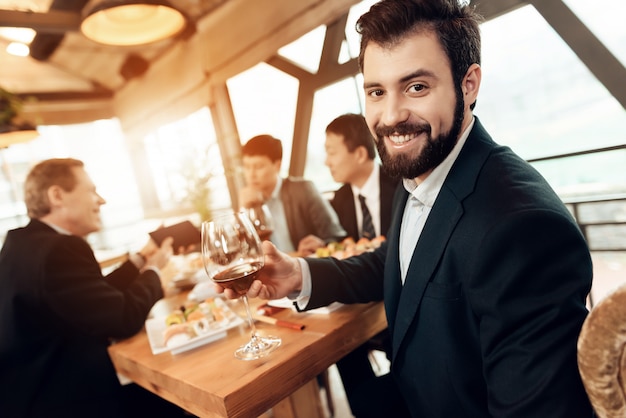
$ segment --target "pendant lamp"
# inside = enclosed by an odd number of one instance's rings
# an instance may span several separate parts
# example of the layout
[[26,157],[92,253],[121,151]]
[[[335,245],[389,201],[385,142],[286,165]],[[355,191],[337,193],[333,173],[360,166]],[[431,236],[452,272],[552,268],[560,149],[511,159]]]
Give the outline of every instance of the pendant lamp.
[[182,31],[186,25],[186,19],[182,12],[173,7],[166,0],[102,0],[89,2],[83,11],[83,19],[81,25],[81,32],[88,38],[98,43],[117,46],[131,46],[148,44],[173,37]]
[[40,136],[34,125],[26,124],[22,125],[18,125],[0,126],[0,149],[9,147],[11,145],[28,142]]

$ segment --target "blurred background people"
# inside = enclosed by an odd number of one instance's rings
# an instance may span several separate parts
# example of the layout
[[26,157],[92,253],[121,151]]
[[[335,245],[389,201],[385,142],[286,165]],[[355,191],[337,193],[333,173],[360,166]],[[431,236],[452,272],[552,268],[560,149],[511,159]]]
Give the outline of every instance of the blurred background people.
[[122,417],[132,415],[139,410],[150,416],[182,416],[184,411],[133,384],[122,388],[106,349],[111,339],[130,337],[141,329],[151,308],[163,295],[159,272],[167,263],[172,253],[171,238],[167,238],[159,248],[152,242],[104,278],[99,265],[85,236],[102,228],[100,207],[106,202],[97,192],[81,161],[67,158],[46,160],[32,168],[25,182],[25,202],[30,220],[27,226],[9,231],[0,254],[0,387],[4,388],[0,400],[0,417]]
[[259,135],[250,139],[242,148],[244,174],[246,185],[240,192],[239,198],[241,207],[248,207],[264,203],[268,206],[274,221],[274,231],[270,239],[277,247],[286,252],[297,252],[306,256],[331,241],[341,240],[346,234],[328,201],[321,195],[312,182],[302,179],[289,177],[283,178],[279,175],[282,158],[282,145],[281,141],[269,135]]
[[[341,224],[351,238],[356,241],[364,237],[370,239],[376,236],[385,235],[390,225],[393,195],[399,181],[386,175],[375,160],[376,156],[375,142],[364,117],[358,114],[345,114],[336,118],[327,126],[325,143],[326,155],[325,163],[328,167],[335,181],[343,184],[334,194],[331,204],[338,216]],[[355,407],[354,394],[360,384],[376,376],[369,359],[369,352],[374,349],[385,351],[390,359],[390,342],[387,329],[337,362],[337,367],[343,383],[347,398],[351,407]]]

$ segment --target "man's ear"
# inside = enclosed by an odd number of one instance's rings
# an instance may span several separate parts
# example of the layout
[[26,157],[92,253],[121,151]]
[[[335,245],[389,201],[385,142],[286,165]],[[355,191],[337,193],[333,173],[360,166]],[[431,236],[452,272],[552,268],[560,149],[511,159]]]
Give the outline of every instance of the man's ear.
[[470,105],[476,101],[478,94],[480,86],[482,76],[482,72],[481,68],[478,64],[474,63],[468,69],[464,78],[462,82],[462,88],[465,105],[468,109]]
[[61,204],[63,200],[63,189],[58,185],[53,185],[48,188],[47,193],[48,199],[50,203],[51,207],[57,206]]
[[367,150],[365,146],[361,145],[354,150],[354,151],[357,161],[357,162],[362,163],[369,159]]

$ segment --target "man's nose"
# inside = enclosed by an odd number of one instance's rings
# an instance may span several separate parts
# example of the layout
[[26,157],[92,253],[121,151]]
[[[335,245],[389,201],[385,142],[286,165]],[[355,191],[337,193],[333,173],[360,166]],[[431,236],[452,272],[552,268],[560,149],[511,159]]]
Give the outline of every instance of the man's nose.
[[384,101],[381,118],[381,123],[387,126],[394,126],[409,119],[410,113],[407,100],[403,95],[397,94],[389,94]]

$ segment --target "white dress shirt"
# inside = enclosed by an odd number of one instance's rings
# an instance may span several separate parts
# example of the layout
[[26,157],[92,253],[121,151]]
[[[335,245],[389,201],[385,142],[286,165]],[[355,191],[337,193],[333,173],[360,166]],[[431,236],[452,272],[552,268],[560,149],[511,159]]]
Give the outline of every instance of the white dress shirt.
[[[436,198],[444,183],[446,178],[465,143],[474,124],[474,117],[459,139],[450,153],[419,186],[413,179],[403,179],[403,185],[411,195],[407,201],[403,216],[399,240],[400,250],[400,262],[402,283],[404,284],[410,261],[424,226],[435,202]],[[302,273],[302,288],[297,296],[292,294],[290,298],[294,299],[300,309],[305,309],[310,297],[312,289],[311,276],[308,265],[303,259],[299,259]]]
[[295,250],[291,238],[288,227],[283,204],[280,195],[283,179],[278,177],[276,185],[269,199],[265,202],[272,216],[274,223],[274,231],[270,237],[270,241],[275,244],[278,249],[284,252],[294,252]]

